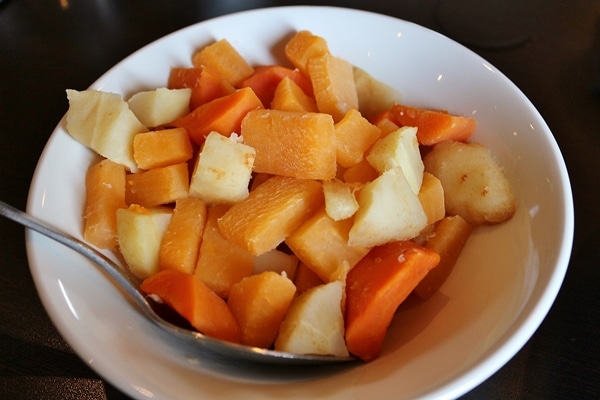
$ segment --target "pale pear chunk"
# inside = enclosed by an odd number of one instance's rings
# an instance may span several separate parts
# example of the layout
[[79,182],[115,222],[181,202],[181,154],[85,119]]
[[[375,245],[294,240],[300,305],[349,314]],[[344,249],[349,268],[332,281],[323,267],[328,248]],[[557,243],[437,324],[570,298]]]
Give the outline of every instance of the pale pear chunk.
[[138,168],[133,155],[133,138],[137,133],[149,131],[129,108],[127,103],[118,94],[93,90],[78,91],[69,89],[66,91],[69,102],[69,108],[66,114],[66,130],[76,140],[106,158],[118,164],[124,165],[130,171],[137,172]]
[[360,185],[355,183],[348,183],[335,179],[323,181],[323,187],[326,210],[327,214],[335,221],[343,220],[352,217],[358,209],[359,205],[356,199],[356,191],[359,189]]
[[152,90],[139,92],[133,95],[128,101],[129,107],[137,117],[141,123],[148,127],[155,127],[166,124],[189,113],[189,106],[191,94],[191,89],[187,88],[179,89],[171,89],[162,87]]
[[344,320],[342,310],[342,302],[344,287],[342,281],[334,281],[308,290],[293,300],[284,319],[281,324],[278,336],[275,342],[275,350],[299,354],[331,355],[344,357],[349,355],[344,338]]
[[352,246],[374,247],[392,241],[407,240],[417,236],[427,224],[427,217],[419,200],[417,194],[414,193],[401,168],[396,167],[386,171],[372,182],[366,184],[360,191],[358,198],[359,208],[355,215],[354,224],[350,230],[348,244]]

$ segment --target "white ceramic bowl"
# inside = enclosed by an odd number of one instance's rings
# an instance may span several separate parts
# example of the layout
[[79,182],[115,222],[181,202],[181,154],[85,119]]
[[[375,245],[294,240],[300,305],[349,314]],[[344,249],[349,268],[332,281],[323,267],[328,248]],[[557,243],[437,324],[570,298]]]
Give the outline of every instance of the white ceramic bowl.
[[[402,307],[392,324],[382,356],[370,363],[336,371],[257,368],[205,357],[166,338],[85,259],[34,233],[28,233],[27,244],[32,273],[44,304],[56,327],[86,363],[124,392],[136,398],[171,399],[202,398],[284,399],[366,399],[453,398],[465,393],[493,374],[523,346],[540,324],[554,300],[566,272],[573,233],[573,207],[568,176],[558,148],[547,125],[531,103],[499,70],[467,49],[438,34],[408,22],[384,16],[353,10],[322,7],[298,7],[255,10],[203,22],[172,34],[136,52],[102,76],[92,87],[129,95],[139,90],[165,86],[170,67],[189,65],[192,51],[219,38],[226,38],[253,64],[282,62],[282,45],[295,30],[307,29],[327,39],[333,53],[346,59],[399,90],[406,104],[447,109],[454,113],[473,115],[479,122],[474,138],[489,146],[505,169],[517,198],[517,214],[506,224],[475,230],[452,275],[438,294],[425,303]],[[94,155],[65,134],[63,119],[53,133],[40,160],[31,186],[28,211],[80,237],[84,174]]]

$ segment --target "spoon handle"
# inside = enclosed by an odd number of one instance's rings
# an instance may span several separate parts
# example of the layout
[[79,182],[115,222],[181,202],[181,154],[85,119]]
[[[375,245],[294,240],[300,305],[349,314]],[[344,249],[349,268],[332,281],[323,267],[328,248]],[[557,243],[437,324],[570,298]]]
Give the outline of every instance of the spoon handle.
[[83,255],[98,265],[144,309],[148,307],[147,302],[144,297],[137,288],[139,282],[135,277],[119,266],[103,254],[82,241],[49,225],[41,220],[10,205],[0,199],[0,215],[20,224],[54,240]]

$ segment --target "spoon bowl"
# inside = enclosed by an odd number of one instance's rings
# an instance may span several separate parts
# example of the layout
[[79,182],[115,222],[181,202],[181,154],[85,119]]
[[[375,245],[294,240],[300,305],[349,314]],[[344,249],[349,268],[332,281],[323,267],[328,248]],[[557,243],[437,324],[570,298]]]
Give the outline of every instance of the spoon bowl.
[[20,224],[62,244],[83,255],[108,274],[111,279],[140,309],[153,323],[169,333],[174,335],[182,340],[216,354],[234,359],[252,362],[293,365],[312,365],[342,363],[357,360],[353,357],[342,357],[323,355],[314,355],[296,354],[242,345],[213,338],[196,331],[179,326],[161,317],[160,310],[162,305],[142,292],[139,288],[140,281],[125,268],[119,266],[99,251],[82,241],[48,224],[43,221],[0,200],[0,215]]

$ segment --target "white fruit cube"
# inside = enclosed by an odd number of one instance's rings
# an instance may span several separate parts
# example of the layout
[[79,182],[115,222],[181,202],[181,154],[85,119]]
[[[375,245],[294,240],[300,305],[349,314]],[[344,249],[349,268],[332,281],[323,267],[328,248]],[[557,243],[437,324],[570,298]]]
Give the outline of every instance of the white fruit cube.
[[373,181],[365,185],[361,190],[358,196],[359,208],[355,215],[354,224],[349,232],[349,245],[371,247],[384,244],[391,241],[406,240],[416,237],[427,224],[427,217],[417,196],[411,188],[400,167],[396,167],[386,171]]
[[249,194],[249,184],[256,154],[255,149],[240,142],[241,138],[234,134],[229,138],[212,131],[207,137],[192,174],[189,192],[190,196],[197,197],[209,204],[223,203],[229,204],[244,200]]
[[366,157],[368,162],[380,173],[395,167],[400,167],[409,183],[414,193],[418,193],[421,187],[424,167],[419,148],[417,137],[417,128],[407,126],[399,129],[385,136],[377,141],[372,147]]
[[118,241],[121,253],[127,265],[132,273],[140,279],[144,279],[158,272],[159,272],[159,251],[161,242],[170,222],[172,215],[172,210],[164,207],[146,208],[137,205],[133,205],[126,209],[117,209],[117,223]]
[[355,192],[360,186],[356,184],[343,182],[335,179],[334,180],[324,181],[323,186],[326,210],[329,217],[336,221],[343,220],[351,217],[358,209],[358,203],[356,199]]
[[253,274],[256,275],[268,271],[276,272],[282,274],[290,279],[294,279],[295,272],[299,262],[298,258],[294,255],[283,252],[276,249],[273,249],[254,258]]
[[331,355],[344,357],[349,355],[344,338],[344,320],[342,310],[342,301],[344,289],[343,282],[335,281],[308,290],[293,300],[281,325],[279,333],[275,343],[276,350],[299,354]]
[[149,131],[137,118],[129,108],[127,103],[117,94],[92,90],[78,91],[70,89],[66,91],[69,102],[69,108],[66,115],[66,128],[68,133],[79,142],[114,162],[123,165],[132,172],[136,172],[138,168],[133,156],[133,138],[137,133]]
[[133,95],[128,101],[129,107],[141,122],[148,127],[155,127],[166,124],[189,113],[189,105],[191,93],[191,88],[178,89],[158,88],[153,90],[139,92]]

